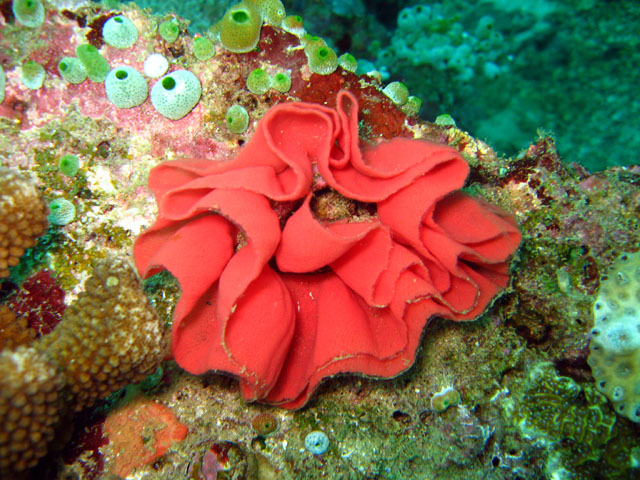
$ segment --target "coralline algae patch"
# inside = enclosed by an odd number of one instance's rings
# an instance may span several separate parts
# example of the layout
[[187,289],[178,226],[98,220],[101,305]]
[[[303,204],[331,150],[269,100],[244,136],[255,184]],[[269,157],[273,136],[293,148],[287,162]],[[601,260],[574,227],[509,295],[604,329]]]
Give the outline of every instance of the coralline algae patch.
[[107,418],[104,425],[104,432],[109,441],[109,449],[113,452],[111,465],[107,464],[107,470],[121,476],[125,477],[135,469],[163,456],[174,443],[184,440],[189,429],[180,422],[169,408],[159,403],[141,398],[111,413]]

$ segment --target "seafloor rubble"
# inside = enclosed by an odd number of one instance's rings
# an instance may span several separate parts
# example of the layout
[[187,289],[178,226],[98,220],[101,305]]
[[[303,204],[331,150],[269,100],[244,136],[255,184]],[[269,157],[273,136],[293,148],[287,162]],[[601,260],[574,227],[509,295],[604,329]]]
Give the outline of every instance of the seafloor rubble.
[[[347,89],[357,97],[361,108],[360,135],[369,142],[401,136],[427,139],[455,147],[472,166],[465,190],[515,214],[524,238],[511,267],[511,284],[475,322],[461,324],[434,318],[426,328],[414,367],[390,381],[347,376],[326,380],[303,410],[291,411],[241,400],[236,380],[214,372],[199,376],[188,375],[169,359],[142,384],[130,386],[90,409],[73,414],[76,405],[60,406],[55,439],[48,453],[30,473],[11,471],[26,478],[267,479],[275,478],[398,479],[441,478],[633,478],[640,463],[640,427],[616,413],[595,387],[587,362],[593,303],[601,275],[620,254],[637,250],[640,239],[640,168],[615,168],[593,175],[577,165],[563,163],[551,137],[543,134],[516,158],[498,158],[489,146],[451,125],[427,124],[391,102],[374,76],[357,76],[341,67],[326,76],[312,72],[298,38],[276,26],[263,25],[258,48],[246,53],[230,53],[217,43],[214,57],[198,61],[183,20],[175,18],[179,36],[171,43],[156,32],[163,19],[129,5],[113,11],[94,4],[72,10],[47,9],[43,25],[27,29],[15,21],[8,2],[3,2],[0,29],[0,61],[7,77],[4,101],[0,105],[0,163],[32,179],[47,202],[62,198],[75,206],[75,216],[50,222],[54,224],[0,285],[0,300],[23,319],[16,329],[4,312],[0,332],[27,343],[37,334],[47,344],[47,336],[66,308],[86,287],[95,262],[105,257],[130,257],[134,239],[155,220],[156,204],[146,184],[149,170],[161,162],[186,156],[229,159],[252,137],[259,119],[275,104],[300,100],[334,107],[337,91]],[[156,112],[149,101],[130,109],[119,109],[108,100],[102,82],[66,83],[57,71],[61,57],[74,57],[77,45],[87,42],[98,48],[111,67],[126,65],[142,70],[145,58],[152,52],[163,53],[173,69],[190,69],[202,83],[202,96],[194,109],[180,120],[170,120]],[[167,326],[180,291],[175,281],[163,274],[148,280],[144,289]],[[130,49],[119,49],[103,43],[102,24],[118,13],[134,22],[140,37]],[[271,73],[287,72],[291,79],[290,91],[249,92],[244,79],[257,67]],[[249,113],[249,128],[243,133],[231,133],[225,120],[227,109],[237,103]],[[29,89],[21,74],[28,59],[42,65],[47,75],[41,88]],[[314,455],[304,441],[312,431],[322,431],[330,439],[327,451]],[[80,161],[78,173],[65,175],[59,159],[74,154]]]

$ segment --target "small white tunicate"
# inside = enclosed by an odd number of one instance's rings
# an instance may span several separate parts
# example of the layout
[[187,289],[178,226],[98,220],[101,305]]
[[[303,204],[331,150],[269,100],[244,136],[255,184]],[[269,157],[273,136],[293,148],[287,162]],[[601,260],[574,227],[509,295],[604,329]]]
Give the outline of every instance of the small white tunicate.
[[165,74],[168,69],[168,61],[162,54],[158,53],[154,53],[149,55],[146,59],[144,63],[144,72],[147,76],[152,78],[156,78],[160,77]]
[[321,455],[326,452],[329,446],[329,438],[324,432],[320,431],[314,431],[305,436],[305,448],[310,452],[315,455]]

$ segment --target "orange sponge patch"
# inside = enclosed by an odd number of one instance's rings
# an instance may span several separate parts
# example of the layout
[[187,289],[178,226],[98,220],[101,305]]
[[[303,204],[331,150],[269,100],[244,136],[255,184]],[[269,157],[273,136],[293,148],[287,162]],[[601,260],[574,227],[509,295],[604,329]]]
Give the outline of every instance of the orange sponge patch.
[[161,404],[141,398],[113,412],[107,417],[104,426],[104,432],[109,440],[113,455],[110,471],[124,477],[136,468],[147,464],[163,456],[172,444],[184,440],[188,431],[187,427],[181,423],[169,408]]

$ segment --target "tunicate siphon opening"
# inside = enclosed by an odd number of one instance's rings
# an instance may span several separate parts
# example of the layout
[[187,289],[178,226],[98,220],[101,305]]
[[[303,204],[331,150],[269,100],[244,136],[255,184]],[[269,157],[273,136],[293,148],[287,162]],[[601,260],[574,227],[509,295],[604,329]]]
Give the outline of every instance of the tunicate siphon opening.
[[246,23],[249,19],[249,18],[248,14],[244,11],[237,11],[232,13],[232,17],[233,21],[240,24],[242,23]]
[[162,85],[164,89],[168,90],[172,90],[176,85],[175,79],[171,77],[167,77],[162,80]]

